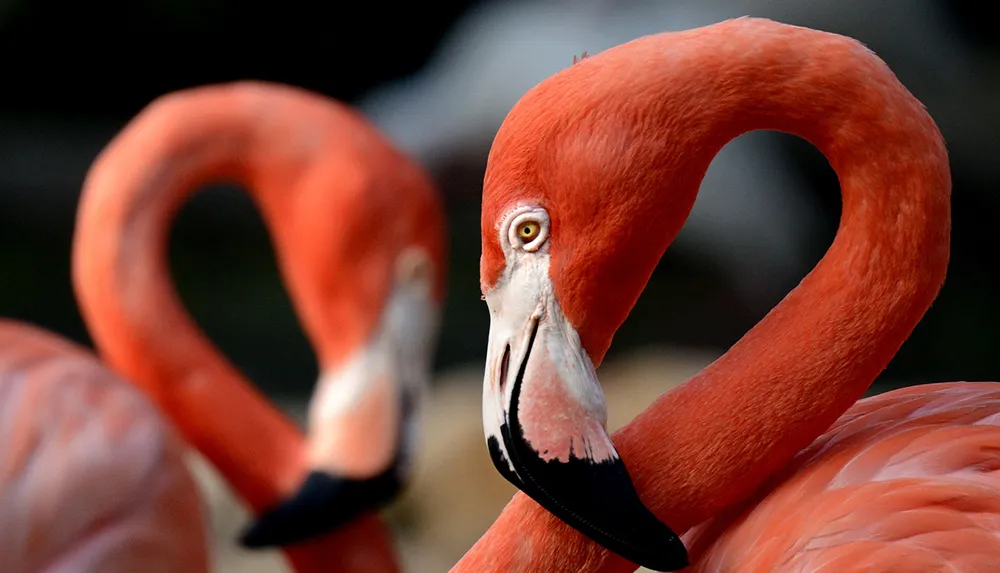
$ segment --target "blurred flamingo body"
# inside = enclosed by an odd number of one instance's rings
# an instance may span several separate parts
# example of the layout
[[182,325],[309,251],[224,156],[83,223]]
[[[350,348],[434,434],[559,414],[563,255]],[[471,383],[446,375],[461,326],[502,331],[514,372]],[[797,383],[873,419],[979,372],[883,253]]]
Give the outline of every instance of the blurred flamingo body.
[[11,573],[34,571],[132,573],[138,571],[165,573],[203,573],[208,571],[207,531],[198,489],[184,461],[184,445],[179,435],[141,393],[105,368],[94,355],[72,343],[29,325],[0,319],[0,553],[0,571]]
[[[881,60],[857,42],[842,36],[745,17],[694,30],[644,37],[582,60],[536,86],[510,112],[493,143],[483,188],[481,285],[492,316],[484,389],[484,427],[498,469],[531,497],[519,493],[453,571],[630,571],[639,563],[661,571],[748,572],[996,571],[1000,563],[1000,383],[945,383],[907,388],[858,401],[929,308],[945,277],[949,253],[951,181],[945,144],[931,117]],[[609,440],[604,425],[604,402],[595,371],[662,254],[686,219],[708,164],[727,141],[755,129],[776,129],[801,136],[820,148],[840,177],[844,211],[834,243],[814,270],[727,353],[690,380],[665,394]],[[580,502],[578,485],[621,460],[629,472],[614,485],[623,492],[632,486],[659,524],[631,506],[644,525],[622,524],[600,505],[609,492],[594,490]],[[665,525],[682,534],[685,547],[675,543]]]
[[[215,466],[259,518],[242,540],[251,548],[280,544],[296,571],[390,572],[399,569],[390,536],[372,510],[392,497],[408,476],[414,417],[429,371],[444,285],[444,219],[435,186],[421,169],[393,148],[371,125],[345,106],[304,90],[260,82],[241,82],[185,90],[159,98],[133,119],[96,159],[85,181],[73,244],[73,282],[83,317],[100,355],[121,375],[138,386],[161,407],[187,440]],[[171,284],[165,256],[170,222],[187,198],[202,185],[225,181],[242,184],[258,206],[271,233],[282,274],[306,334],[317,353],[321,376],[310,405],[308,439],[221,355],[184,310]]]

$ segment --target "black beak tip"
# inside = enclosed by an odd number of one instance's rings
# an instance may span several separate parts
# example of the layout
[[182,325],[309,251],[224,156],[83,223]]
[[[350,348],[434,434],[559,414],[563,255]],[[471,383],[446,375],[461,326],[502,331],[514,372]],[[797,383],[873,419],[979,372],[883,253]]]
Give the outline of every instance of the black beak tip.
[[395,497],[402,487],[394,467],[372,479],[358,480],[344,478],[317,471],[311,472],[294,495],[263,513],[240,535],[239,542],[246,549],[259,549],[300,543],[333,531],[367,511],[380,507]]
[[679,536],[644,506],[638,496],[621,460],[610,463],[592,463],[574,459],[567,463],[542,461],[535,456],[526,464],[524,455],[519,468],[531,477],[522,481],[518,475],[514,484],[549,511],[591,539],[632,562],[653,571],[664,572],[680,571],[690,565],[688,551]]
[[606,547],[638,565],[657,572],[673,572],[682,570],[690,565],[688,552],[680,537],[645,508],[626,505],[625,517],[627,521],[606,520],[600,531],[591,530],[584,532]]
[[489,443],[494,462],[504,476],[551,513],[599,544],[636,564],[651,570],[663,572],[679,571],[690,565],[688,552],[679,536],[651,512],[641,501],[623,462],[618,457],[611,461],[597,462],[573,457],[567,462],[545,461],[524,441],[522,432],[515,426],[514,432],[505,424],[500,427],[507,449],[512,455],[517,472],[503,471],[508,468],[497,443]]
[[652,571],[665,572],[674,572],[687,568],[690,564],[688,553],[686,548],[678,536],[664,526],[666,536],[658,543],[653,546],[651,551],[643,558],[639,564]]
[[261,549],[270,547],[283,545],[288,543],[275,533],[281,530],[274,525],[274,521],[271,517],[272,513],[266,513],[256,520],[242,532],[239,538],[239,542],[242,547],[249,549]]

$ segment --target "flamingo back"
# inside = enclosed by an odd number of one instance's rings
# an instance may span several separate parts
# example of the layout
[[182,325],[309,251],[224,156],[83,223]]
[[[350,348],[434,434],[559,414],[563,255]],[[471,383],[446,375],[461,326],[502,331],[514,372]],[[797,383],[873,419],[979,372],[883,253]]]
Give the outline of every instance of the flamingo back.
[[108,371],[95,357],[74,344],[27,325],[0,320],[0,571],[7,573],[33,572],[170,573],[201,573],[208,570],[207,528],[197,487],[184,462],[184,445],[162,416],[138,391]]
[[831,573],[928,572],[983,573],[1000,571],[1000,383],[944,383],[911,387],[860,400],[747,505],[729,515],[720,516],[690,531],[685,539],[697,560],[692,570],[701,573]]

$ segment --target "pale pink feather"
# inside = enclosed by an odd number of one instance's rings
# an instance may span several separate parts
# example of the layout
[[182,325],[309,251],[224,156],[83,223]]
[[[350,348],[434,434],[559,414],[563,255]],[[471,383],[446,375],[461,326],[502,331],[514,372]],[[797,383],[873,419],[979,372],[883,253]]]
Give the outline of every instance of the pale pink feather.
[[209,570],[205,516],[194,480],[183,461],[183,443],[162,416],[139,392],[104,368],[94,356],[75,345],[27,325],[0,320],[0,573],[42,572],[49,573],[91,572],[110,573],[200,573]]

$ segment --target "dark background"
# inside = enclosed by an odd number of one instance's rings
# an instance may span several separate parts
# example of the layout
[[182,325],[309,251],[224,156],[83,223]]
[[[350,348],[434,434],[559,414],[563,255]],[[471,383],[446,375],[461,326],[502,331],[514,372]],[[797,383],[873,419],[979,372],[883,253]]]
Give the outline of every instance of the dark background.
[[[168,0],[142,1],[0,0],[0,293],[0,314],[30,321],[89,345],[69,284],[69,256],[75,204],[86,169],[104,144],[148,102],[167,92],[202,84],[250,78],[291,83],[376,111],[375,93],[390,86],[407,97],[407,80],[421,77],[442,53],[478,53],[451,35],[478,12],[478,27],[465,27],[465,42],[522,29],[542,54],[548,38],[571,38],[556,58],[566,66],[583,50],[594,52],[628,39],[623,22],[641,22],[652,31],[692,27],[747,13],[855,36],[877,52],[933,114],[950,146],[953,171],[953,244],[949,277],[940,297],[884,376],[889,379],[917,382],[957,379],[1000,379],[1000,266],[996,228],[1000,220],[1000,169],[996,158],[1000,118],[1000,47],[984,4],[972,1],[812,2],[800,9],[791,2],[523,2],[327,3],[295,1],[255,4],[221,0]],[[806,203],[815,216],[789,248],[802,255],[798,262],[771,271],[757,264],[729,264],[697,247],[711,244],[711,234],[692,248],[668,252],[638,306],[617,337],[608,359],[646,345],[694,346],[724,351],[793,287],[830,244],[840,209],[836,178],[821,155],[801,140],[769,133],[748,142],[772,145],[774,165],[737,168],[735,182],[719,193],[745,193],[740,177],[768,179],[770,170],[785,170],[800,182],[786,191]],[[239,190],[216,186],[196,196],[175,222],[171,256],[179,291],[200,324],[245,372],[271,393],[301,393],[310,389],[316,368],[283,292],[264,227],[249,201]],[[478,291],[479,195],[488,144],[499,121],[490,115],[472,145],[455,145],[433,154],[400,136],[401,143],[427,165],[445,191],[451,226],[450,289],[438,355],[439,368],[483,361],[489,320]],[[513,70],[530,68],[530,54],[503,43],[487,53]],[[471,125],[466,118],[413,113],[434,126]],[[746,211],[746,245],[762,238],[753,223],[768,213]],[[400,130],[391,115],[372,115],[393,139]],[[687,18],[657,20],[668,3]],[[535,28],[501,16],[509,6]],[[795,210],[779,216],[778,227],[796,222]],[[602,42],[572,42],[577,29]],[[533,10],[565,15],[544,22]],[[491,74],[490,60],[484,57],[479,72]],[[513,101],[495,107],[500,119]],[[475,86],[478,76],[457,73]],[[762,266],[771,255],[760,250]]]

